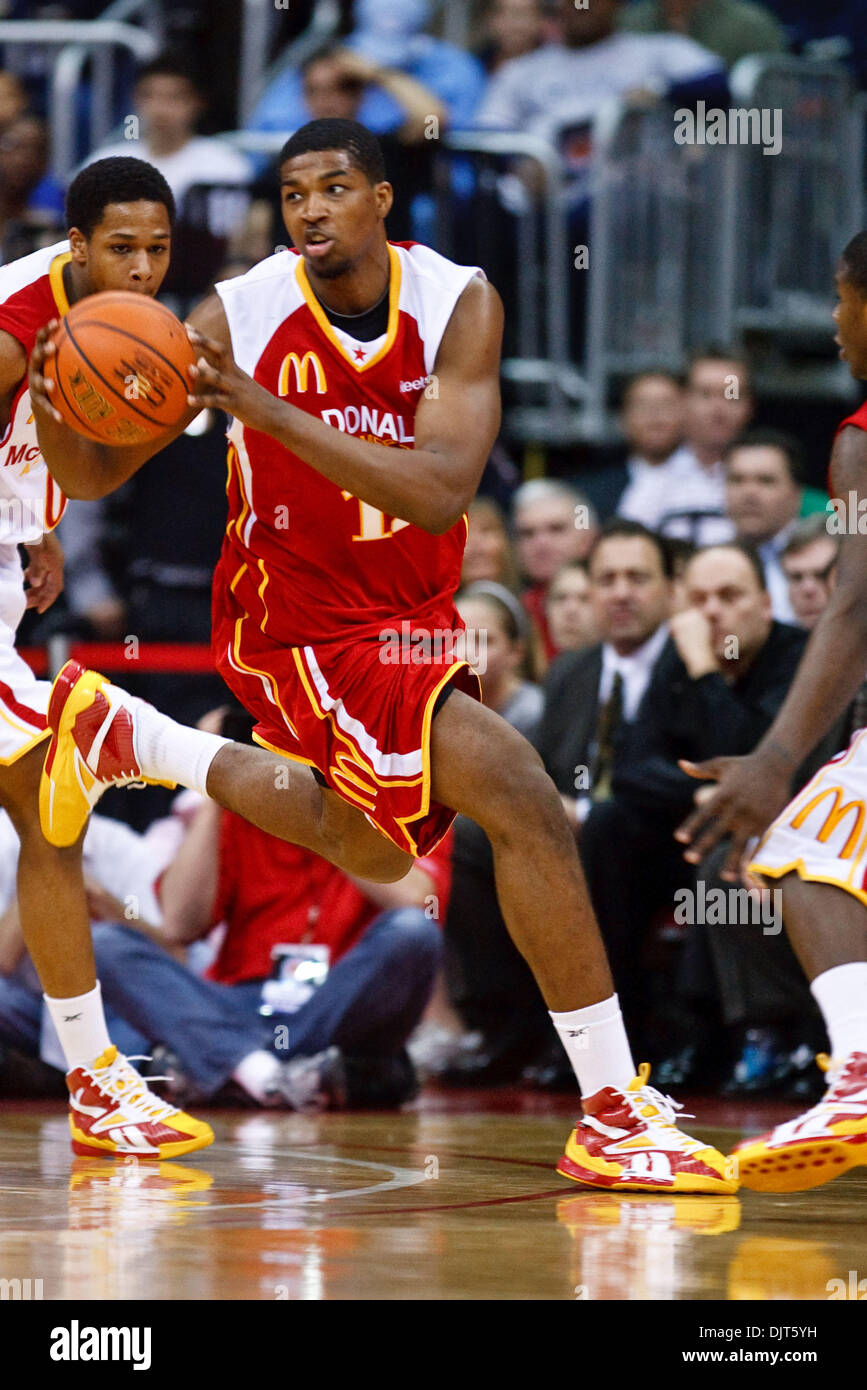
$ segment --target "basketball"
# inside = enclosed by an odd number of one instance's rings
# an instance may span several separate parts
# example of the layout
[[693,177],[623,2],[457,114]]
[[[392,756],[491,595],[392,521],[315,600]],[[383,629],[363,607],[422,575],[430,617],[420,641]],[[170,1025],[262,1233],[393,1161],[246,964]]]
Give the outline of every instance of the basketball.
[[160,436],[176,425],[185,413],[190,382],[186,368],[196,360],[183,325],[167,308],[146,296],[130,292],[110,291],[89,296],[72,307],[53,336],[57,352],[45,360],[44,377],[57,383],[50,399],[70,427],[87,438],[115,446],[136,445]]

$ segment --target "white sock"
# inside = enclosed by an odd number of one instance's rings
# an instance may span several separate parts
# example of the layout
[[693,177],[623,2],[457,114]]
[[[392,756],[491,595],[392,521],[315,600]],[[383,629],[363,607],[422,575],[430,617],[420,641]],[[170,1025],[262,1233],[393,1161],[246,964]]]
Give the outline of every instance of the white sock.
[[261,1104],[265,1102],[270,1084],[279,1072],[280,1063],[274,1055],[261,1048],[246,1055],[233,1071],[232,1076],[247,1093]]
[[99,980],[92,990],[80,996],[61,998],[54,998],[43,995],[64,1052],[69,1071],[78,1066],[90,1066],[111,1044],[104,1015]]
[[811,990],[822,1012],[829,1034],[833,1060],[840,1063],[853,1052],[867,1053],[867,962],[846,963],[819,974],[811,983]]
[[176,782],[205,796],[208,771],[215,756],[230,740],[180,724],[143,701],[138,701],[136,707],[137,745],[143,776],[160,781]]
[[636,1071],[624,1025],[617,994],[607,999],[586,1007],[567,1012],[551,1012],[550,1016],[562,1042],[577,1078],[581,1095],[588,1098],[607,1085],[623,1090],[635,1077]]

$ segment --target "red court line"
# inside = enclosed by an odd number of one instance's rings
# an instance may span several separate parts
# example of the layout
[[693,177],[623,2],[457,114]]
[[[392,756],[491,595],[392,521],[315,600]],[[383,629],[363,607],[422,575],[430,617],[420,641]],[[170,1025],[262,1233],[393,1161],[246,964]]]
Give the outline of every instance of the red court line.
[[403,1216],[410,1214],[424,1214],[520,1203],[555,1197],[563,1197],[569,1192],[573,1193],[578,1184],[574,1184],[567,1188],[561,1187],[531,1194],[477,1200],[465,1202],[415,1207],[395,1207],[340,1210],[341,1217],[345,1216],[360,1217],[372,1215]]

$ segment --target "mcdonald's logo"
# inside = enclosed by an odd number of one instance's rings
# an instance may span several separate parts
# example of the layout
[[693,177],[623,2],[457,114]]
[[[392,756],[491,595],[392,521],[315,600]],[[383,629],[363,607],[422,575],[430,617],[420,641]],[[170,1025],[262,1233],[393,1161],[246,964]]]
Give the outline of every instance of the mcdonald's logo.
[[307,351],[300,360],[295,352],[289,353],[283,360],[279,375],[278,394],[281,398],[289,394],[290,368],[294,367],[295,382],[297,390],[302,393],[307,392],[309,372],[312,365],[316,381],[317,394],[325,394],[327,390],[325,374],[316,352]]
[[851,811],[856,813],[854,823],[839,857],[845,859],[851,856],[860,837],[865,822],[865,804],[861,801],[849,801],[842,805],[842,787],[829,787],[816,794],[796,815],[791,822],[791,827],[799,830],[813,810],[828,796],[833,796],[833,804],[816,838],[821,843],[826,843],[837,827]]

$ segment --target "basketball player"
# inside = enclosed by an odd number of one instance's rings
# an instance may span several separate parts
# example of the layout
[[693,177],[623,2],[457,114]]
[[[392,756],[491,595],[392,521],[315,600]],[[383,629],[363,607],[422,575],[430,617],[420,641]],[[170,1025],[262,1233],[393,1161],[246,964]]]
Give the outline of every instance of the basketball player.
[[[51,684],[37,680],[14,649],[15,632],[26,605],[45,611],[62,589],[62,549],[51,533],[65,508],[65,498],[43,462],[28,390],[27,363],[38,330],[84,297],[104,289],[156,295],[168,267],[174,206],[169,186],[154,167],[133,158],[111,158],[89,166],[71,184],[67,200],[69,239],[0,268],[0,800],[19,834],[18,901],[23,933],[68,1062],[73,1146],[77,1153],[115,1152],[119,1134],[126,1151],[169,1157],[199,1148],[213,1140],[209,1127],[159,1100],[109,1042],[96,979],[81,863],[81,843],[58,849],[43,838],[39,825],[38,792],[49,732],[45,719]],[[27,548],[30,563],[23,577],[17,545]],[[100,1076],[101,1094],[94,1092],[91,1075]],[[23,578],[31,584],[26,598]]]
[[[138,777],[192,786],[260,827],[317,852],[350,873],[385,881],[398,879],[440,840],[457,811],[481,824],[493,844],[498,894],[511,934],[531,965],[579,1079],[585,1109],[558,1170],[577,1181],[607,1188],[726,1193],[735,1190],[721,1155],[678,1130],[674,1105],[647,1085],[649,1067],[636,1074],[613,985],[560,799],[530,744],[479,702],[478,679],[441,639],[461,626],[453,605],[466,533],[465,516],[499,427],[500,299],[477,268],[457,266],[422,245],[387,243],[384,223],[393,199],[377,141],[356,122],[333,119],[311,122],[287,141],[280,158],[283,215],[296,252],[284,250],[224,285],[191,316],[191,338],[201,352],[193,371],[192,410],[214,405],[234,417],[229,434],[229,524],[214,588],[213,650],[222,676],[258,721],[256,750],[181,726],[70,662],[56,681],[48,720],[54,730],[43,785],[43,827],[55,844],[76,840],[104,787]],[[36,354],[31,377],[43,452],[62,487],[74,496],[98,496],[116,486],[139,464],[119,450],[67,449],[69,433],[50,404]]]
[[[695,863],[725,836],[731,836],[726,875],[734,879],[752,838],[766,832],[752,855],[750,870],[781,890],[785,926],[822,1012],[830,1036],[832,1058],[818,1057],[830,1083],[824,1098],[808,1112],[738,1146],[735,1152],[741,1179],[748,1187],[775,1192],[813,1188],[859,1164],[867,1164],[867,805],[867,729],[856,732],[846,751],[837,755],[789,802],[792,774],[862,687],[867,663],[867,404],[839,425],[831,456],[830,489],[834,504],[828,532],[841,535],[836,587],[812,634],[792,687],[773,725],[751,756],[715,759],[686,768],[696,776],[718,781],[718,787],[676,833],[690,848],[685,856]],[[837,271],[836,340],[854,378],[867,381],[867,231],[860,232],[845,248]]]

